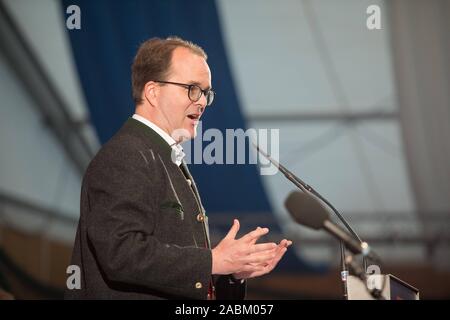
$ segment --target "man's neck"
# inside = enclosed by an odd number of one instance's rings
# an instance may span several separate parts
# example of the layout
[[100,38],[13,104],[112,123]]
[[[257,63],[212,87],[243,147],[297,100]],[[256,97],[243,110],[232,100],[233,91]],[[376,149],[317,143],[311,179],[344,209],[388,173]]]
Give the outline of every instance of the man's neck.
[[155,131],[158,134],[171,146],[177,143],[172,137],[169,133],[160,126],[152,119],[143,115],[140,113],[136,112],[133,116],[133,118],[145,124]]
[[167,126],[167,124],[163,123],[162,119],[156,114],[149,112],[148,108],[142,107],[143,106],[138,106],[135,110],[135,114],[139,115],[140,117],[144,118],[152,123],[162,130],[170,136],[172,135],[172,133]]

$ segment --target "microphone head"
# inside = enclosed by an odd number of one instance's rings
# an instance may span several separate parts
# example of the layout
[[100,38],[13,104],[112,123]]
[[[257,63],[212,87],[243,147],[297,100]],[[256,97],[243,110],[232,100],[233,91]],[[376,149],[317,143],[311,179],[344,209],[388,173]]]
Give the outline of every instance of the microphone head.
[[329,214],[327,210],[322,206],[318,199],[312,196],[302,192],[297,191],[293,191],[288,196],[285,201],[285,206],[295,221],[300,224],[317,230],[322,228],[325,222],[325,221],[329,219]]

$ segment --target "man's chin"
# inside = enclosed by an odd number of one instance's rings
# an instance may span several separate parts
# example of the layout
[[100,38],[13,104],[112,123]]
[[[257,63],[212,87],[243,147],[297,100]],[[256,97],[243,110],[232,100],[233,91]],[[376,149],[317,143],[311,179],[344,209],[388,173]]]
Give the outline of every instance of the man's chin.
[[185,141],[188,140],[194,139],[197,135],[197,129],[198,125],[191,125],[187,127],[189,128],[185,128],[186,135],[185,140]]
[[184,128],[180,128],[173,131],[171,135],[174,140],[180,143],[190,140],[195,138],[197,134],[197,129],[196,127],[192,127],[188,129]]

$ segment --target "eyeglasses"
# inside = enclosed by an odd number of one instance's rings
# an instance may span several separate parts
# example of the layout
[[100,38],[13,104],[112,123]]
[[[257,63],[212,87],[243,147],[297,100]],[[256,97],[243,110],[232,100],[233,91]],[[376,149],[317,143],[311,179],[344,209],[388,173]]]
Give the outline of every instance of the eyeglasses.
[[203,90],[197,85],[193,84],[186,84],[174,82],[153,80],[154,82],[168,84],[176,85],[181,86],[187,89],[188,89],[188,95],[189,99],[193,102],[196,102],[201,98],[202,94],[205,95],[207,101],[206,105],[209,106],[211,105],[213,101],[215,96],[215,92],[211,89]]

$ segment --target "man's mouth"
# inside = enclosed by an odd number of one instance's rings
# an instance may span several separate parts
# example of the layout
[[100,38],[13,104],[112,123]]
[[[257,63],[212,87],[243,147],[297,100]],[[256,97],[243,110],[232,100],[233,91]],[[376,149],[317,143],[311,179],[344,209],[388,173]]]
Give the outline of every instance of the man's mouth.
[[197,121],[200,119],[200,114],[190,114],[186,116],[192,120]]

